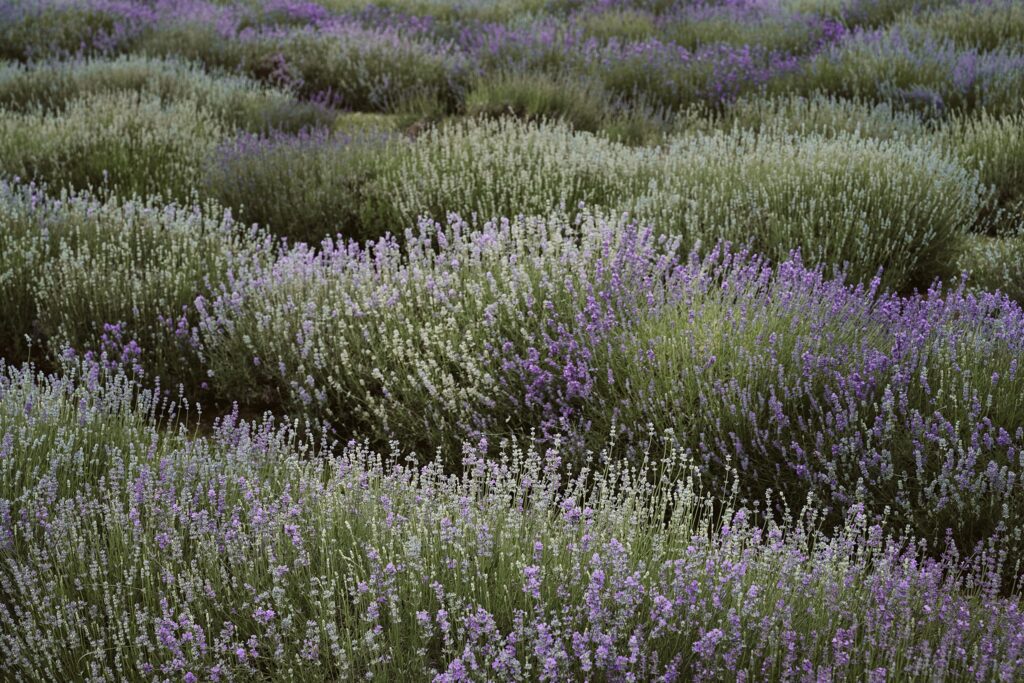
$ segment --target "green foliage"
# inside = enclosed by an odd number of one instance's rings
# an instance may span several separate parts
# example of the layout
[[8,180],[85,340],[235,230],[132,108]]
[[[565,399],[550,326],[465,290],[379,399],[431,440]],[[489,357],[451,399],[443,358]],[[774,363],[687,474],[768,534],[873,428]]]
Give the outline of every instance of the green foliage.
[[[742,652],[738,668],[767,680],[785,680],[785,657],[794,655],[860,680],[877,671],[880,661],[895,678],[912,678],[923,662],[902,655],[919,647],[929,653],[952,640],[967,654],[943,659],[943,672],[955,680],[968,679],[977,641],[986,642],[985,660],[1012,667],[1016,606],[922,558],[911,541],[883,533],[861,515],[831,537],[822,533],[812,506],[764,523],[753,510],[708,496],[696,463],[682,451],[653,452],[640,463],[565,476],[554,466],[560,450],[534,440],[506,445],[495,463],[471,460],[462,476],[448,476],[438,465],[410,466],[397,451],[381,456],[360,443],[332,449],[273,424],[224,421],[208,437],[191,437],[184,428],[159,428],[162,413],[152,395],[136,395],[122,380],[100,389],[8,370],[0,381],[0,433],[6,434],[0,466],[0,496],[9,519],[0,583],[5,654],[0,671],[13,679],[38,672],[55,681],[99,674],[125,681],[149,681],[148,669],[223,676],[342,680],[372,675],[377,680],[427,680],[467,659],[534,673],[557,666],[560,680],[581,680],[593,676],[592,651],[642,652],[640,671],[668,669],[688,678],[711,671],[720,679],[731,673],[719,654],[695,658],[708,634],[731,628],[729,646]],[[574,636],[597,623],[606,625],[599,642],[576,654]],[[661,473],[656,461],[674,466],[682,476],[648,483]],[[544,658],[553,642],[564,658]],[[879,589],[898,585],[880,605]],[[602,455],[619,460],[612,444]],[[834,643],[850,641],[849,654]]]
[[[800,246],[808,262],[850,266],[850,276],[864,280],[885,266],[885,283],[900,288],[925,285],[938,274],[948,274],[961,236],[976,220],[984,195],[975,177],[933,148],[898,140],[876,140],[836,130],[829,137],[792,135],[778,131],[695,134],[677,138],[664,148],[631,148],[555,124],[528,125],[505,121],[460,124],[432,131],[385,164],[371,196],[385,198],[375,219],[388,226],[411,225],[421,213],[441,219],[451,210],[488,217],[545,213],[560,206],[572,208],[581,202],[629,212],[665,232],[682,236],[688,244],[712,243],[722,238],[752,245],[775,259]],[[822,125],[832,126],[830,116],[822,116]]]
[[606,205],[632,192],[641,193],[647,185],[647,159],[653,152],[631,149],[584,132],[575,134],[567,125],[552,123],[528,124],[507,118],[496,120],[467,121],[433,129],[394,155],[392,162],[385,164],[370,196],[380,198],[378,222],[389,225],[411,226],[422,213],[442,220],[450,210],[485,217],[544,214],[559,206],[574,207],[581,202]]
[[952,0],[781,0],[783,8],[790,11],[817,14],[841,19],[851,27],[875,28],[889,23],[905,12],[916,10],[941,7],[952,2]]
[[1018,49],[1024,48],[1024,4],[1013,0],[986,0],[981,1],[950,3],[926,12],[909,12],[897,18],[897,24],[921,28],[935,35],[952,39],[958,46],[985,50],[997,50],[1001,48],[1012,46]]
[[203,192],[231,210],[244,221],[257,223],[293,240],[315,242],[339,232],[353,239],[375,238],[400,226],[382,224],[365,215],[365,207],[371,203],[368,186],[375,177],[382,156],[386,151],[386,137],[379,133],[360,133],[353,137],[338,135],[332,136],[323,131],[304,134],[294,138],[280,137],[263,140],[247,137],[224,144],[205,166],[202,185]]
[[993,193],[978,227],[993,232],[1012,230],[1024,226],[1024,114],[994,116],[984,113],[974,116],[956,116],[942,126],[938,134],[939,143],[965,166],[977,171],[983,184],[993,188]]
[[550,120],[563,120],[577,130],[595,132],[600,129],[608,109],[608,95],[592,87],[570,78],[555,78],[542,73],[530,74],[513,74],[483,77],[467,97],[465,107],[467,115],[496,117],[510,115],[529,121]]
[[894,109],[888,102],[869,102],[844,99],[829,95],[815,94],[809,97],[789,96],[770,98],[745,98],[735,104],[715,120],[716,127],[726,130],[736,127],[754,130],[765,130],[796,135],[815,134],[830,137],[845,134],[858,134],[865,137],[884,139],[901,138],[907,140],[919,140],[928,134],[928,128],[919,116]]
[[579,25],[585,34],[602,40],[615,39],[626,41],[642,41],[658,34],[658,29],[653,15],[634,9],[619,9],[610,11],[586,13],[582,16]]
[[754,249],[778,261],[797,246],[810,264],[848,264],[851,279],[864,281],[884,267],[884,285],[898,289],[927,285],[936,275],[947,275],[960,238],[976,219],[984,195],[974,175],[928,146],[839,134],[832,138],[737,132],[681,137],[667,149],[658,176],[661,187],[633,200],[628,208],[664,231],[711,243],[720,238],[753,245]]
[[996,236],[972,235],[960,256],[958,263],[960,269],[970,274],[969,283],[982,290],[991,291],[999,290],[1011,298],[1024,305],[1024,229],[1016,232]]

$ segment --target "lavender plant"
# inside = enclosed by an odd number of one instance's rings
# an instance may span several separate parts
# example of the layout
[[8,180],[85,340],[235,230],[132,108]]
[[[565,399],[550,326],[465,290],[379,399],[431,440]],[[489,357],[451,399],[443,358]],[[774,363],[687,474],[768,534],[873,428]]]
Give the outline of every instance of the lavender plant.
[[979,287],[991,291],[999,290],[1024,305],[1024,228],[1019,228],[1015,231],[1005,230],[995,236],[978,235],[973,236],[961,256],[958,265],[963,271],[971,273],[971,281]]
[[1024,227],[1024,114],[999,117],[983,114],[975,117],[956,116],[940,129],[940,143],[947,148],[969,168],[976,168],[981,180],[994,189],[979,226],[993,232],[1012,232]]
[[7,110],[26,112],[41,109],[51,112],[65,109],[73,100],[105,93],[127,92],[155,96],[165,103],[192,101],[228,126],[255,132],[267,130],[299,130],[305,127],[330,125],[337,114],[325,106],[298,101],[289,93],[262,85],[246,78],[223,74],[208,74],[196,65],[182,62],[129,56],[112,60],[100,59],[64,62],[45,62],[28,66],[11,64],[0,68],[0,104]]
[[994,50],[1010,46],[1024,48],[1024,7],[1011,0],[970,0],[966,2],[949,3],[927,12],[907,13],[898,18],[897,23],[918,27],[934,35],[950,38],[961,47]]
[[1008,0],[514,0],[0,0],[0,204],[0,680],[608,680],[1024,680],[1023,611],[1024,265],[1021,11]]
[[1000,295],[972,295],[960,289],[902,298],[870,288],[848,286],[794,260],[771,269],[758,260],[716,251],[706,258],[680,258],[677,245],[627,224],[583,215],[575,225],[560,219],[489,223],[475,230],[457,219],[444,229],[426,222],[399,247],[387,239],[367,249],[326,240],[317,252],[301,247],[284,256],[253,286],[242,282],[200,305],[203,352],[215,385],[231,397],[261,386],[295,412],[325,417],[342,433],[362,434],[381,444],[396,439],[425,451],[534,431],[544,439],[560,434],[582,452],[611,435],[628,451],[649,438],[629,427],[649,423],[695,453],[711,475],[735,463],[745,495],[758,499],[767,488],[798,498],[812,490],[828,511],[842,510],[867,491],[872,515],[888,514],[937,544],[949,533],[963,547],[994,539],[1017,548],[1019,529],[1017,454],[1024,439],[1024,378],[1018,373],[1024,312]]
[[987,110],[991,114],[1012,114],[1020,111],[1024,54],[1009,45],[988,52],[974,47],[961,48],[948,39],[937,38],[924,31],[895,28],[859,33],[819,54],[802,69],[770,83],[770,89],[776,92],[810,92],[822,90],[839,96],[887,101],[932,115],[941,115],[949,111]]
[[814,134],[831,137],[845,133],[886,140],[897,138],[913,142],[928,142],[932,131],[918,115],[895,108],[891,103],[845,99],[819,93],[809,97],[793,96],[770,98],[750,98],[741,100],[714,121],[714,126],[727,131],[736,128],[759,130],[765,129],[792,135]]
[[86,194],[67,194],[48,198],[40,187],[0,185],[0,265],[2,292],[0,307],[5,321],[4,354],[10,360],[25,356],[24,335],[34,336],[37,348],[63,359],[106,354],[110,367],[123,367],[152,380],[159,376],[172,385],[182,381],[195,391],[205,386],[205,376],[198,361],[194,303],[196,296],[234,278],[243,277],[270,255],[269,245],[259,232],[245,232],[216,207],[181,207],[140,201],[98,200]]
[[278,135],[269,137],[241,136],[221,145],[208,161],[203,172],[202,191],[245,220],[267,227],[276,234],[315,244],[323,238],[340,232],[354,239],[377,238],[387,227],[374,222],[375,216],[365,216],[365,207],[373,205],[367,196],[381,159],[385,156],[388,137],[383,133],[363,132],[354,136],[332,135],[321,128],[291,136]]
[[200,166],[223,133],[222,123],[192,101],[162,102],[158,97],[125,93],[107,93],[72,101],[62,112],[0,110],[0,170],[9,175],[77,189],[111,189],[126,196],[160,194],[169,199],[188,199],[198,179]]
[[131,0],[56,0],[40,2],[25,0],[7,0],[0,9],[0,58],[24,61],[81,55],[111,54],[120,51],[150,27],[157,15],[149,5]]
[[631,148],[555,124],[529,125],[500,121],[470,123],[432,131],[398,154],[394,163],[384,164],[371,196],[383,199],[376,221],[381,226],[410,226],[421,213],[442,220],[449,210],[483,217],[542,214],[560,206],[572,209],[579,201],[627,212],[687,241],[689,245],[726,238],[739,243],[752,242],[759,251],[779,260],[798,245],[810,263],[848,264],[851,277],[868,280],[884,265],[884,284],[895,287],[926,286],[936,275],[948,275],[961,235],[975,222],[986,195],[977,178],[932,146],[897,140],[870,140],[856,134],[794,136],[776,129],[757,134],[735,129],[726,133],[679,136],[662,148]]
[[[352,110],[385,112],[431,110],[444,111],[453,108],[465,89],[463,57],[446,46],[408,37],[397,31],[367,29],[351,22],[340,22],[316,29],[306,27],[289,29],[284,28],[248,29],[225,40],[210,28],[196,27],[186,22],[155,35],[141,48],[149,53],[161,55],[180,55],[222,68],[239,69],[256,78],[293,90],[302,96]],[[196,33],[201,36],[206,31],[206,40],[183,45],[178,36]]]

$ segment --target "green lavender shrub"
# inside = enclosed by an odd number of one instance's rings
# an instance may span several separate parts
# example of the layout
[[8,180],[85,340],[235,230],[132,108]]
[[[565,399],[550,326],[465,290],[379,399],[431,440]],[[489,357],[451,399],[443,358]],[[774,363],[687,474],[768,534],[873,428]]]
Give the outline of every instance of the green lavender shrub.
[[815,134],[830,136],[846,133],[881,139],[901,138],[913,142],[928,134],[929,129],[918,115],[897,110],[888,102],[869,102],[845,99],[819,93],[807,97],[796,95],[767,98],[745,98],[737,102],[716,119],[715,126],[727,131],[735,127],[756,130],[766,130],[792,134]]
[[421,213],[443,220],[449,210],[486,216],[545,213],[554,208],[585,203],[626,212],[692,244],[724,238],[752,245],[773,258],[782,258],[799,246],[809,263],[850,264],[850,277],[868,280],[882,266],[886,285],[902,288],[925,285],[938,275],[949,275],[961,235],[976,221],[986,194],[975,176],[933,147],[898,140],[878,140],[837,131],[830,137],[739,130],[680,136],[663,147],[635,149],[553,123],[526,125],[509,121],[468,122],[431,131],[385,164],[369,196],[383,199],[375,221],[388,226],[411,225]]
[[998,290],[1024,305],[1024,228],[1013,232],[1007,231],[996,236],[980,235],[971,235],[957,265],[960,269],[970,274],[969,283],[983,290],[990,291]]
[[0,110],[0,170],[12,176],[46,182],[55,187],[110,189],[126,196],[159,194],[169,199],[184,199],[191,195],[197,182],[201,165],[224,131],[222,124],[193,101],[163,102],[157,96],[122,92],[102,94],[72,101],[60,112]]
[[1013,0],[990,0],[982,2],[949,3],[925,12],[909,12],[897,18],[896,25],[906,25],[922,29],[932,34],[952,39],[958,46],[983,50],[996,50],[1008,47],[1019,49],[1024,48],[1024,6]]
[[145,30],[147,23],[152,17],[146,6],[140,4],[133,7],[127,4],[95,2],[39,2],[35,0],[8,0],[0,10],[0,59],[27,61],[58,57],[66,57],[84,53],[90,55],[111,52],[125,39]]
[[938,134],[939,144],[968,168],[976,170],[982,182],[994,190],[987,205],[978,227],[989,232],[1012,231],[1024,226],[1024,114],[993,116],[984,112],[979,115],[954,117],[941,127]]
[[794,13],[777,12],[769,9],[759,12],[754,8],[698,6],[688,11],[684,9],[676,20],[663,23],[658,32],[659,39],[673,42],[692,50],[711,44],[725,44],[739,47],[752,46],[782,53],[800,54],[812,51],[832,33],[843,30],[838,21],[823,22],[818,16]]
[[566,124],[550,123],[528,124],[508,119],[468,121],[432,129],[396,154],[391,162],[383,166],[380,175],[369,195],[379,199],[378,224],[408,227],[423,213],[442,220],[450,210],[487,217],[522,214],[544,214],[559,206],[575,207],[580,202],[607,205],[631,193],[640,193],[648,186],[647,170],[654,151],[634,150],[587,133],[574,133]]
[[781,4],[783,8],[790,11],[817,14],[843,20],[850,27],[874,28],[888,24],[901,15],[910,11],[941,7],[951,4],[951,0],[784,0]]
[[420,119],[414,114],[388,114],[357,112],[344,112],[337,115],[330,127],[334,132],[344,135],[355,136],[369,134],[384,134],[401,132],[416,124]]
[[295,136],[241,137],[222,144],[204,166],[202,192],[230,209],[243,220],[256,223],[290,239],[315,243],[338,232],[355,239],[376,238],[389,230],[400,231],[402,226],[382,223],[365,214],[364,207],[371,204],[368,192],[383,155],[390,153],[386,134],[369,132],[348,136],[315,129]]
[[467,115],[496,117],[511,115],[527,121],[552,120],[562,120],[577,130],[596,132],[601,128],[608,109],[608,95],[595,87],[570,78],[558,78],[542,73],[510,73],[488,76],[480,79],[467,96],[465,107]]
[[603,40],[616,39],[626,42],[641,41],[655,36],[659,34],[654,15],[642,10],[625,8],[605,11],[584,13],[578,20],[578,24],[585,35]]
[[651,220],[663,231],[707,242],[722,238],[749,244],[772,259],[781,259],[797,246],[810,264],[849,265],[848,276],[864,282],[882,267],[884,285],[900,289],[925,286],[936,276],[948,276],[963,234],[975,221],[986,196],[975,175],[929,146],[838,133],[834,138],[739,132],[681,137],[667,148],[658,174],[659,188],[632,199],[629,207],[635,215]]

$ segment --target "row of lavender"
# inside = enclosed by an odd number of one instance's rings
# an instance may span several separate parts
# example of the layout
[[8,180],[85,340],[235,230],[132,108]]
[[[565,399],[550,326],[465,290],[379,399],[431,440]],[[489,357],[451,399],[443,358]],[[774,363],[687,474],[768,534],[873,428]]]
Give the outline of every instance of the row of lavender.
[[[690,680],[1018,680],[1024,672],[1024,616],[1017,600],[1000,596],[1004,558],[986,550],[965,559],[951,547],[937,560],[871,521],[860,501],[848,504],[842,528],[823,536],[814,505],[762,524],[756,507],[732,499],[723,506],[707,495],[701,465],[681,450],[651,449],[648,457],[682,474],[675,484],[649,484],[643,471],[615,465],[563,475],[559,443],[510,443],[485,459],[472,447],[463,452],[464,475],[450,476],[439,463],[417,467],[394,453],[382,457],[356,442],[334,448],[273,424],[223,419],[207,437],[194,438],[165,420],[175,407],[86,364],[76,379],[47,379],[0,366],[0,676],[20,680],[160,681],[299,680]],[[598,455],[615,463],[616,445]]]
[[232,69],[293,89],[306,98],[354,110],[439,112],[460,110],[470,89],[485,87],[494,106],[510,105],[509,92],[493,91],[493,80],[526,73],[536,82],[553,79],[568,87],[583,82],[624,106],[673,110],[699,102],[718,108],[745,94],[818,91],[892,101],[935,114],[950,109],[985,107],[992,113],[1019,112],[1022,64],[1021,35],[1024,13],[1014,0],[977,0],[973,2],[881,0],[754,2],[520,2],[454,5],[426,2],[393,3],[381,7],[346,1],[316,3],[287,0],[224,4],[193,0],[82,0],[78,2],[6,0],[0,19],[2,58],[24,60],[133,53],[198,60],[210,67]]
[[448,467],[459,468],[462,443],[487,453],[505,438],[533,434],[540,444],[562,439],[567,457],[593,451],[611,438],[619,456],[642,453],[653,444],[688,450],[721,495],[731,468],[739,470],[738,493],[748,502],[772,490],[796,505],[811,493],[829,523],[841,523],[844,510],[860,499],[872,521],[910,529],[936,552],[948,542],[970,552],[988,545],[1005,553],[1014,577],[1022,552],[1021,470],[1024,465],[1024,311],[999,293],[974,292],[954,282],[908,298],[888,293],[878,277],[868,284],[847,284],[793,258],[776,265],[722,244],[701,256],[625,218],[591,214],[469,223],[453,216],[446,226],[424,220],[400,241],[389,237],[367,245],[328,239],[318,246],[281,247],[260,230],[246,232],[212,207],[183,208],[76,196],[53,199],[32,188],[8,188],[5,197],[7,233],[22,232],[2,259],[6,284],[2,303],[9,346],[32,339],[28,353],[73,365],[82,359],[168,386],[182,384],[189,395],[326,421],[333,435],[365,438],[378,447],[394,441],[425,456],[440,450]]
[[[325,108],[297,106],[286,92],[262,88],[245,78],[214,77],[178,63],[148,58],[0,70],[0,170],[15,178],[46,179],[53,194],[68,186],[124,196],[158,194],[167,199],[212,199],[231,209],[240,220],[259,223],[276,234],[311,243],[339,233],[359,241],[402,232],[424,214],[443,221],[450,210],[487,217],[538,214],[584,202],[611,211],[625,211],[692,246],[730,238],[778,261],[799,245],[810,265],[845,266],[851,278],[866,282],[883,266],[883,286],[906,291],[971,270],[975,282],[1024,298],[1019,254],[1024,246],[1024,116],[959,116],[936,126],[889,109],[833,98],[786,98],[738,103],[726,120],[687,116],[685,128],[652,146],[636,147],[559,123],[476,120],[450,122],[422,132],[414,139],[380,128],[378,120],[331,116]],[[300,132],[264,134],[268,123]],[[325,130],[328,124],[361,128],[347,132]]]

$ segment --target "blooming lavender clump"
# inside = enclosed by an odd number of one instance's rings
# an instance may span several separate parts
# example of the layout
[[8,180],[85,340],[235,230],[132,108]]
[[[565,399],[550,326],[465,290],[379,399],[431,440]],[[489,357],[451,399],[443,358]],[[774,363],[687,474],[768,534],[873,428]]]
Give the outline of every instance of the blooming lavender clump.
[[1024,83],[1024,54],[1010,45],[991,50],[957,46],[954,42],[911,27],[898,27],[858,32],[820,54],[792,79],[779,81],[779,90],[794,89],[801,92],[824,90],[838,95],[894,102],[936,116],[951,111],[984,110],[991,114],[1013,114],[1021,111],[1019,93]]
[[996,540],[1015,549],[1020,526],[1018,455],[1024,442],[1024,377],[1019,372],[1024,316],[1019,306],[998,294],[972,294],[960,286],[905,298],[879,291],[879,281],[852,287],[794,259],[773,268],[760,259],[719,247],[705,257],[681,255],[677,243],[631,225],[583,214],[575,224],[556,219],[490,222],[476,229],[456,218],[445,229],[426,221],[399,246],[387,238],[365,250],[352,243],[325,241],[317,252],[302,246],[285,255],[256,282],[238,281],[213,300],[199,302],[204,357],[227,398],[254,386],[268,387],[293,410],[328,417],[342,433],[353,429],[382,443],[395,438],[427,449],[533,430],[543,439],[566,434],[569,448],[592,449],[610,434],[628,451],[651,438],[633,426],[650,423],[672,443],[692,450],[710,473],[737,466],[747,495],[756,500],[768,488],[798,497],[812,490],[835,515],[870,492],[869,513],[912,525],[918,534],[941,545],[948,531],[961,547]]
[[211,205],[186,207],[139,200],[99,199],[87,193],[47,193],[47,188],[0,184],[0,268],[4,273],[4,296],[0,303],[0,314],[12,327],[0,340],[0,349],[11,360],[24,358],[28,351],[18,338],[29,334],[34,344],[57,358],[84,356],[146,376],[196,386],[205,381],[199,358],[194,301],[197,296],[235,277],[249,280],[256,264],[270,257],[272,244],[264,233],[239,227],[228,213]]
[[825,538],[813,507],[778,523],[757,523],[753,509],[707,497],[696,465],[681,451],[659,453],[682,477],[652,486],[643,470],[621,467],[564,475],[559,444],[506,444],[497,459],[485,460],[467,446],[462,476],[448,476],[438,463],[411,467],[397,453],[383,457],[356,443],[332,448],[286,428],[225,418],[206,437],[188,438],[187,427],[158,429],[156,421],[172,409],[120,378],[98,385],[86,373],[79,382],[4,368],[0,391],[0,636],[0,670],[7,677],[227,680],[257,675],[326,678],[558,680],[588,678],[667,680],[944,677],[1010,680],[1021,675],[1024,619],[1017,599],[999,597],[996,559],[983,553],[969,566],[950,553],[939,561],[922,557],[912,540],[889,536],[853,504],[845,527]]
[[158,15],[150,5],[130,0],[84,0],[77,2],[62,0],[50,0],[42,2],[6,2],[0,12],[0,46],[0,55],[7,59],[24,60],[81,55],[116,54],[150,28]]

